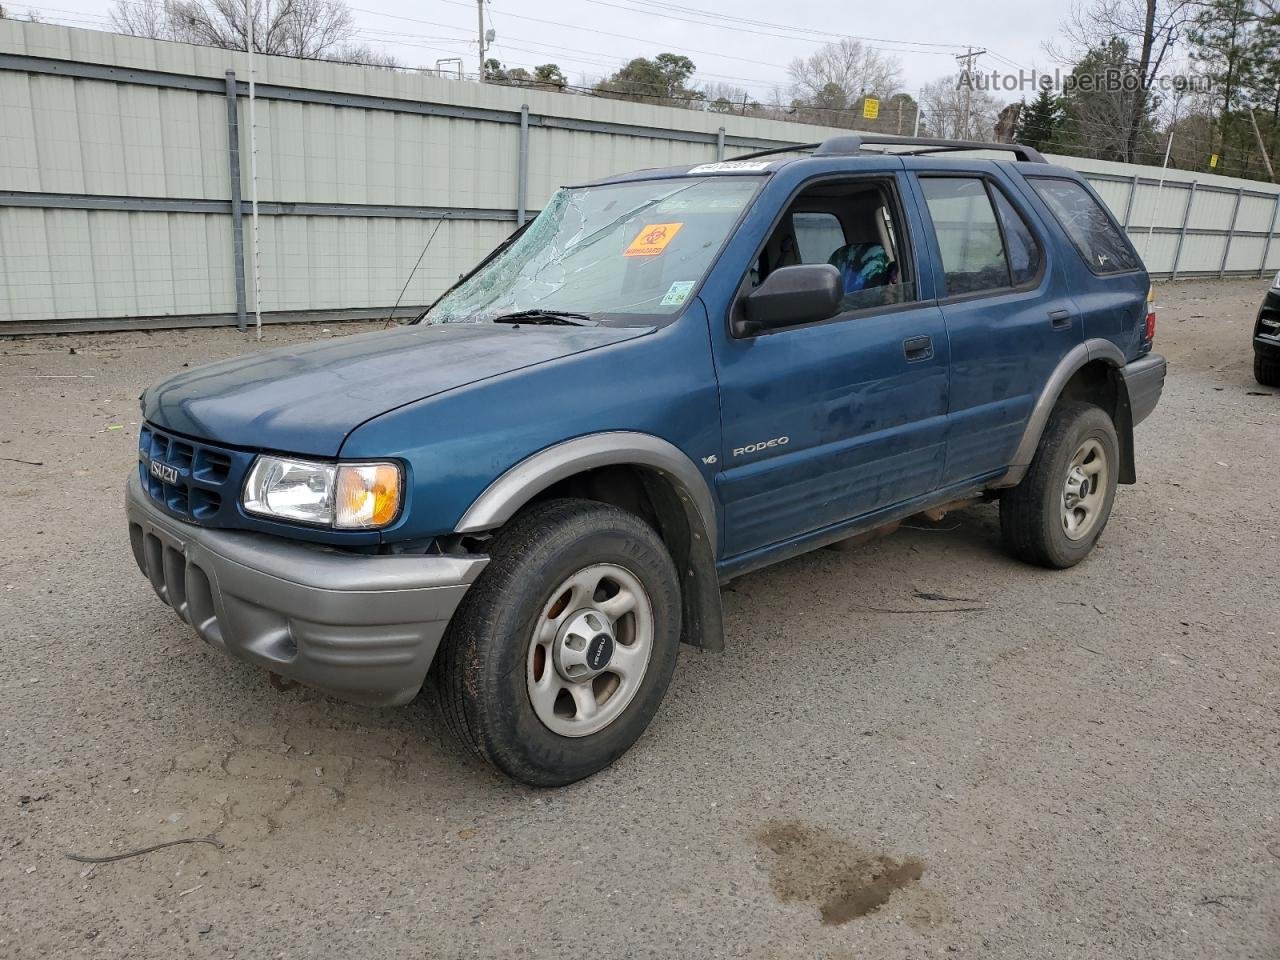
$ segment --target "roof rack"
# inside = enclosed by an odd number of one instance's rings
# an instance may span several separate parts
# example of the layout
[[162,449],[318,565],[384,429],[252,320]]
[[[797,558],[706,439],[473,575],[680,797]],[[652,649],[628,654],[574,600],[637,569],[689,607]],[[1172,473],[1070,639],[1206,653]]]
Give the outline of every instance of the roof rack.
[[867,146],[900,146],[913,148],[899,151],[882,150],[876,152],[906,155],[918,155],[949,152],[986,150],[1011,152],[1018,161],[1044,163],[1048,162],[1038,150],[1021,144],[938,138],[913,137],[868,133],[839,135],[816,144],[800,144],[768,149],[731,158],[735,160],[744,160],[785,153],[812,151],[814,156],[852,156],[860,154]]

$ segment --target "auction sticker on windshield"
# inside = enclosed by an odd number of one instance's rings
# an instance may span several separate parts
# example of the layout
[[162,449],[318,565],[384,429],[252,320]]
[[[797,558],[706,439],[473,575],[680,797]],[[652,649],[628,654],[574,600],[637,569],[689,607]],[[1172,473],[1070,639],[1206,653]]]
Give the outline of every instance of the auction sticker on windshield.
[[660,255],[683,226],[683,222],[652,224],[644,226],[624,252],[624,257],[651,257]]

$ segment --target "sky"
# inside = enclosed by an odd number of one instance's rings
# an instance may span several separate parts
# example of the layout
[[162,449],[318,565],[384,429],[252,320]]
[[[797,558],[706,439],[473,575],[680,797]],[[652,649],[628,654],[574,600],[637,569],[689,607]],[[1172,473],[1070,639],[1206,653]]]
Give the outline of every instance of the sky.
[[[767,102],[774,87],[788,87],[787,64],[839,36],[852,36],[901,61],[903,88],[910,92],[957,69],[956,55],[967,45],[990,51],[977,60],[979,70],[1052,69],[1055,64],[1042,45],[1056,35],[1067,5],[1015,3],[1011,0],[970,0],[966,4],[905,0],[840,4],[825,0],[789,0],[784,4],[759,0],[690,0],[689,4],[660,0],[486,0],[485,15],[497,38],[488,53],[509,67],[558,62],[571,84],[596,81],[630,58],[668,51],[687,55],[697,66],[695,83],[722,83],[747,89],[755,99]],[[477,72],[477,12],[475,0],[349,0],[357,25],[359,42],[391,53],[408,66],[432,67],[442,58],[461,57],[468,73]],[[30,5],[45,21],[105,30],[110,0],[52,0],[52,5],[17,0],[9,5],[21,11]]]

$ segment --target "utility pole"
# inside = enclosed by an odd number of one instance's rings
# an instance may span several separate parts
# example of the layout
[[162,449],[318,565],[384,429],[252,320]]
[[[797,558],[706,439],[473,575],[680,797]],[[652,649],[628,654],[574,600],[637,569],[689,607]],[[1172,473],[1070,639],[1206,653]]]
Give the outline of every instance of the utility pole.
[[967,48],[967,53],[962,55],[955,55],[956,60],[963,62],[961,73],[961,78],[965,88],[961,135],[961,139],[969,139],[969,125],[972,101],[973,67],[978,57],[986,53],[986,49],[974,50],[971,46]]
[[246,43],[246,54],[248,62],[248,96],[250,155],[252,246],[254,278],[255,339],[262,341],[260,248],[258,186],[256,162],[257,150],[256,146],[254,27],[256,12],[254,0],[245,0],[247,38]]
[[1257,124],[1253,108],[1250,106],[1249,114],[1253,130],[1269,177],[1274,183],[1276,180],[1274,169],[1265,143]]
[[[1165,183],[1165,179],[1171,156],[1171,152],[1177,120],[1177,116],[1180,105],[1181,94],[1175,99],[1173,114],[1169,124],[1168,135],[1161,174],[1153,204],[1147,236],[1145,240],[1142,255],[1145,258],[1151,242],[1160,199]],[[1188,200],[1187,212],[1189,213],[1194,196]]]
[[485,64],[486,42],[485,33],[484,0],[477,0],[478,22],[478,40],[479,62],[479,71],[478,78],[480,83],[485,83]]

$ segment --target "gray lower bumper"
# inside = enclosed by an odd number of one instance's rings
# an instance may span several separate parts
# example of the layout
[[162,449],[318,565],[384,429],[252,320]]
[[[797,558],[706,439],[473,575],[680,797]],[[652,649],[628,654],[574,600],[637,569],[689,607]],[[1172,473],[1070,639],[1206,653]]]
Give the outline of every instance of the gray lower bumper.
[[374,705],[402,704],[416,696],[455,608],[488,560],[482,557],[356,555],[252,533],[203,528],[171,518],[148,500],[135,476],[130,478],[126,498],[130,540],[136,561],[162,601],[170,605],[205,641],[233,656],[351,701]]
[[1166,375],[1167,365],[1165,357],[1154,354],[1149,354],[1125,365],[1121,368],[1128,394],[1133,426],[1135,426],[1145,419],[1153,411],[1161,396]]

